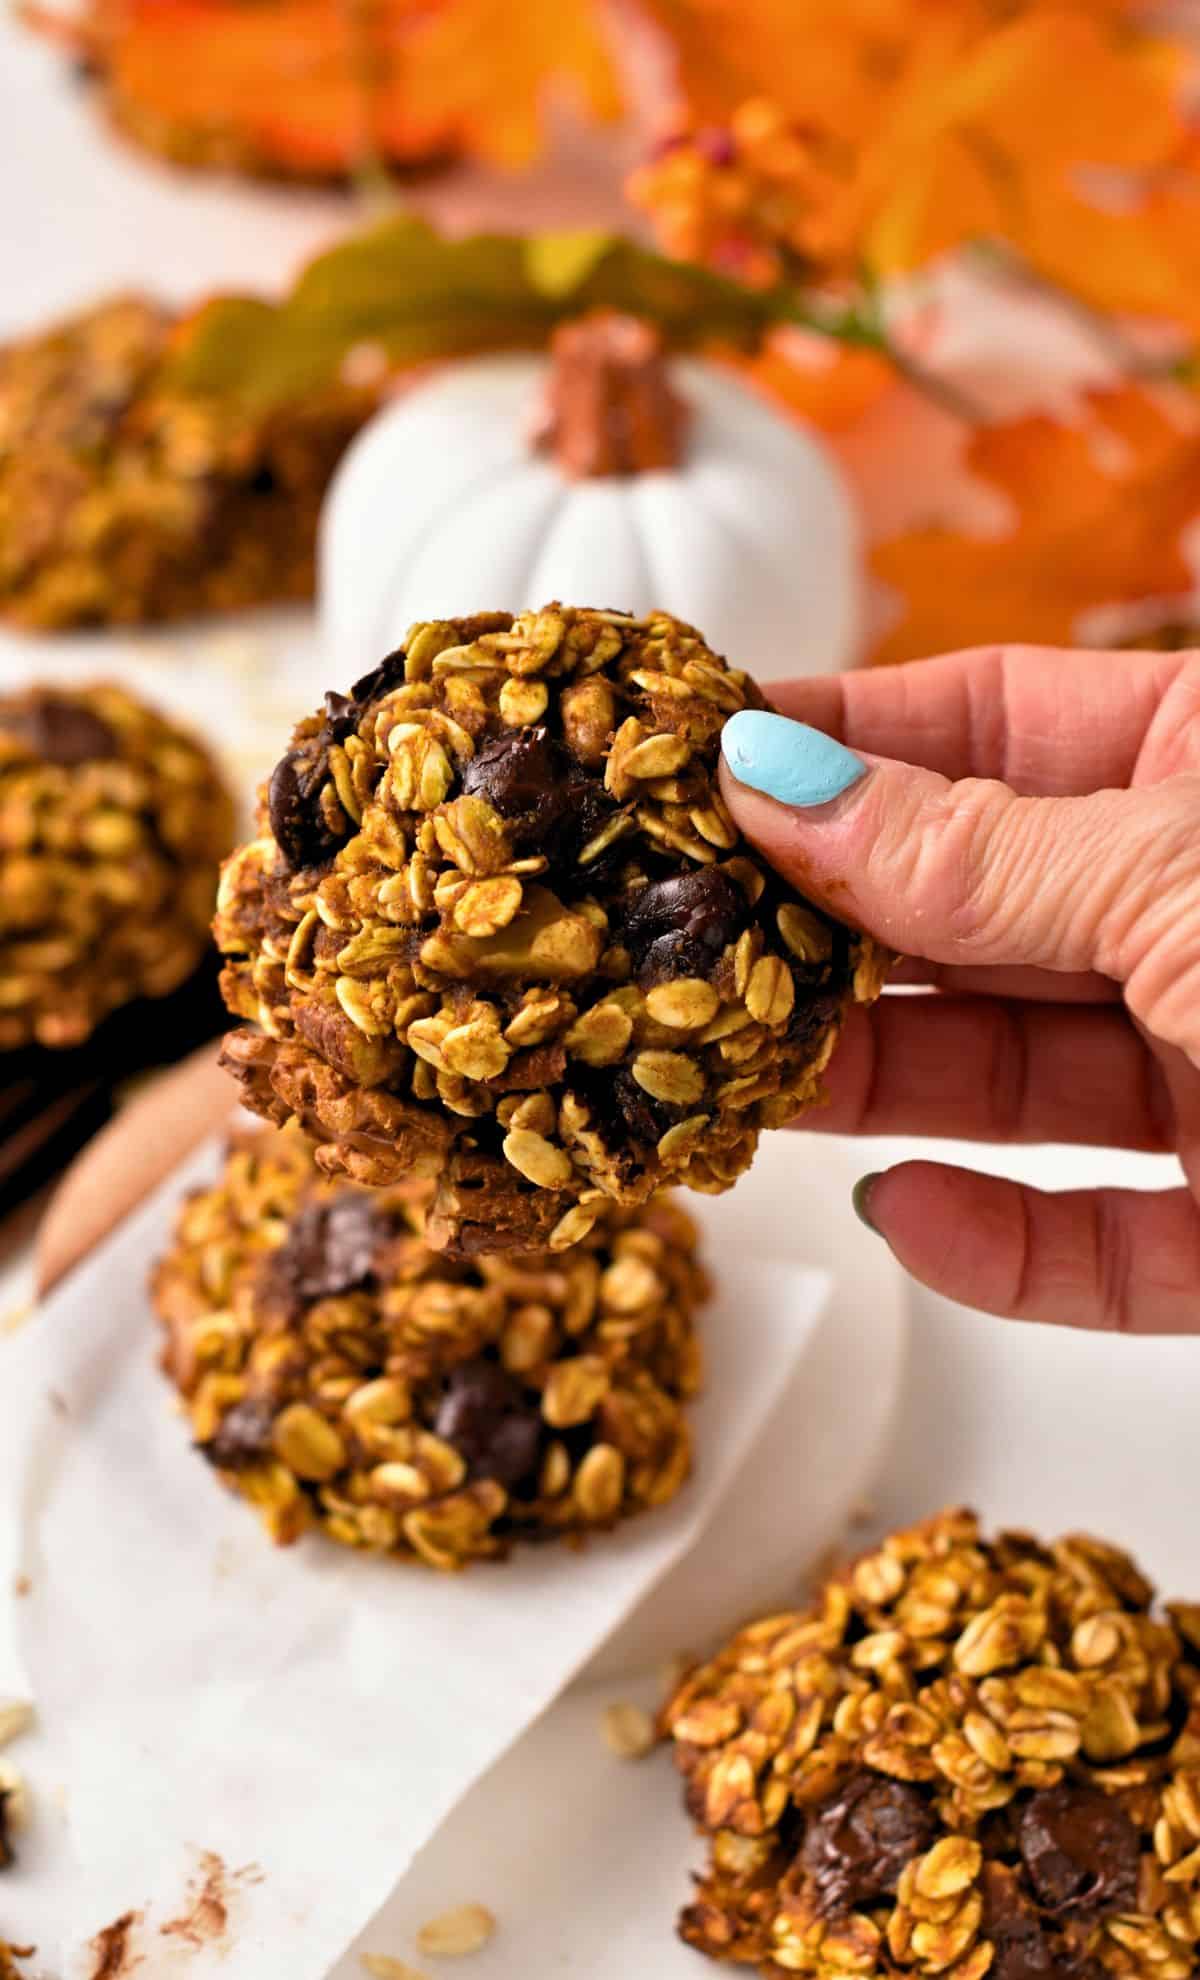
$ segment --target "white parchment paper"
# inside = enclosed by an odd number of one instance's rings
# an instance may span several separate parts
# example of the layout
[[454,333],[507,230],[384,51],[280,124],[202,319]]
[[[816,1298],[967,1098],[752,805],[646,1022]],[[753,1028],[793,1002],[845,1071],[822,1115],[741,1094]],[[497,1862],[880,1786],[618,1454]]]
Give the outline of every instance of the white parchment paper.
[[[576,1554],[560,1548],[521,1551],[510,1563],[452,1578],[345,1554],[315,1539],[287,1551],[269,1547],[250,1512],[206,1474],[159,1373],[143,1281],[182,1188],[213,1171],[211,1150],[170,1181],[21,1331],[0,1345],[0,1503],[13,1510],[0,1655],[0,1692],[33,1692],[41,1732],[21,1758],[38,1798],[39,1824],[2,1892],[9,1934],[34,1938],[67,1980],[95,1972],[92,1936],[132,1910],[127,1952],[153,1974],[235,1974],[254,1980],[320,1980],[466,1790],[530,1725],[629,1612],[692,1549],[765,1426],[816,1329],[831,1285],[826,1276],[765,1258],[738,1260],[706,1318],[709,1388],[696,1413],[697,1475],[675,1504]],[[216,1863],[218,1905],[195,1903]],[[745,1353],[747,1311],[754,1312],[754,1353]],[[27,1592],[6,1600],[15,1576]]]

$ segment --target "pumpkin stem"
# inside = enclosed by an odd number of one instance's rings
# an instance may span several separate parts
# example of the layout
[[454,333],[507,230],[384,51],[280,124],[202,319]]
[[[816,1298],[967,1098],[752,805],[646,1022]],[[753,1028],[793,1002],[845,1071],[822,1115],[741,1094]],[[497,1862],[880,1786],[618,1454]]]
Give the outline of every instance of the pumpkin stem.
[[681,461],[690,411],[673,386],[664,360],[662,336],[654,326],[636,317],[605,309],[558,326],[552,338],[550,371],[532,435],[534,448],[548,452],[562,473],[570,479],[630,475],[674,467]]

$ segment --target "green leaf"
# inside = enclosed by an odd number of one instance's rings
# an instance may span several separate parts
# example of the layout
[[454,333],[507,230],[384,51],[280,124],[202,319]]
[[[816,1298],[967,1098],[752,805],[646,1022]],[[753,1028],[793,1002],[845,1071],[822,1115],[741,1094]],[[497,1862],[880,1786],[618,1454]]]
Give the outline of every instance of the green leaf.
[[547,298],[555,299],[572,294],[593,271],[612,245],[613,237],[607,230],[581,230],[574,232],[559,232],[530,236],[526,243],[526,264],[534,287]]
[[334,384],[348,353],[361,344],[378,345],[396,367],[485,350],[539,347],[562,319],[604,305],[654,320],[672,345],[686,347],[718,342],[754,349],[773,323],[808,320],[797,293],[789,288],[757,293],[691,264],[670,261],[618,235],[585,232],[443,238],[421,220],[401,216],[352,237],[309,264],[286,299],[275,306],[243,297],[218,297],[200,310],[167,367],[166,384],[199,395],[232,395],[253,410],[263,410]]

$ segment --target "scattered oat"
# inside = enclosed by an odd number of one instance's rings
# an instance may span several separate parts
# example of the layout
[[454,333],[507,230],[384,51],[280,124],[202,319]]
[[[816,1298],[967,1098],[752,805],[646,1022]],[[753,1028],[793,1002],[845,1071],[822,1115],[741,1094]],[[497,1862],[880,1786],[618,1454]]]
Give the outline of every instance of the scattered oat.
[[480,1903],[467,1903],[440,1914],[421,1928],[417,1936],[418,1948],[422,1954],[432,1957],[455,1957],[469,1955],[481,1949],[492,1937],[496,1928],[496,1920],[488,1908]]
[[641,1707],[625,1702],[619,1702],[607,1707],[602,1716],[602,1727],[605,1740],[611,1751],[623,1758],[635,1759],[645,1756],[657,1742],[653,1721]]
[[360,1956],[360,1964],[372,1980],[427,1980],[427,1976],[401,1959],[387,1954],[365,1953]]

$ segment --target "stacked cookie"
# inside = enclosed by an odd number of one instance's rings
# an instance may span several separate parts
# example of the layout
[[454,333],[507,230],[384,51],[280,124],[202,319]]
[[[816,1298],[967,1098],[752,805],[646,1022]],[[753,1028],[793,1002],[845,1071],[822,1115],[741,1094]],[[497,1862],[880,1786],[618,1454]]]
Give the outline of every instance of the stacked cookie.
[[337,1540],[454,1568],[537,1534],[579,1535],[671,1498],[689,1470],[685,1404],[698,1388],[700,1355],[693,1321],[705,1287],[690,1223],[660,1192],[669,1181],[721,1191],[749,1165],[759,1133],[814,1101],[846,1006],[877,994],[886,961],[868,940],[786,892],[740,837],[718,789],[720,729],[730,712],[762,701],[756,687],[678,620],[558,607],[417,625],[398,651],[300,725],[262,795],[258,835],[225,863],[216,922],[228,1007],[249,1023],[226,1040],[224,1056],[249,1106],[284,1133],[234,1147],[219,1183],[187,1205],[155,1283],[169,1371],[186,1397],[197,1444],[226,1480],[260,1505],[277,1540],[316,1523]]

